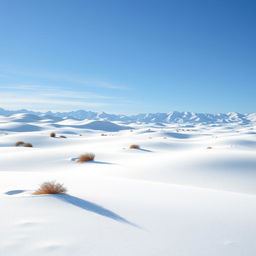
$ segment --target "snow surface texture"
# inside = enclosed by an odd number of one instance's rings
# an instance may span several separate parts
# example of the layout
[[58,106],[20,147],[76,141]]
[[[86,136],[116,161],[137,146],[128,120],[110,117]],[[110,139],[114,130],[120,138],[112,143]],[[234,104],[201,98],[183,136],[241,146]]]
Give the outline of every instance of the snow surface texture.
[[[227,114],[228,118],[219,122],[168,122],[160,121],[160,117],[147,123],[141,123],[124,120],[114,121],[104,117],[84,120],[72,117],[35,113],[10,113],[0,117],[0,205],[0,255],[13,256],[83,256],[154,256],[256,256],[256,137],[255,118],[253,114],[245,116]],[[62,183],[69,191],[64,195],[32,195],[42,182],[53,180]],[[76,163],[75,159],[85,153],[95,153],[95,161],[84,163]],[[33,147],[13,146],[18,141],[32,143]],[[138,144],[141,149],[128,149],[131,144]],[[56,132],[56,137],[49,137],[51,132]]]

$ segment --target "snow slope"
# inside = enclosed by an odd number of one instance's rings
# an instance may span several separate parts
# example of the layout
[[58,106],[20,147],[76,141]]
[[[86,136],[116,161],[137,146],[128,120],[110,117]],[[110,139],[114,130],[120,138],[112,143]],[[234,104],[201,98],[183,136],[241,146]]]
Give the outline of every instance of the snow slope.
[[[90,120],[79,121],[72,119],[52,119],[48,116],[32,117],[31,113],[0,118],[0,238],[0,255],[14,256],[67,256],[71,255],[108,256],[128,256],[132,255],[147,256],[159,255],[164,256],[176,255],[183,256],[254,256],[256,252],[255,238],[256,231],[256,128],[251,124],[238,123],[186,124],[129,123],[129,127],[122,122]],[[52,180],[63,183],[68,189],[67,195],[46,195],[36,196],[31,194],[43,182]],[[95,153],[96,157],[94,162],[79,164],[72,160],[85,152]],[[13,146],[16,141],[29,142],[33,144],[32,148]],[[139,144],[141,149],[128,149],[131,144]],[[57,133],[57,137],[52,139],[49,135],[53,131]],[[107,129],[110,127],[124,127],[128,129]],[[67,138],[60,138],[64,133]],[[88,127],[93,122],[94,126]]]

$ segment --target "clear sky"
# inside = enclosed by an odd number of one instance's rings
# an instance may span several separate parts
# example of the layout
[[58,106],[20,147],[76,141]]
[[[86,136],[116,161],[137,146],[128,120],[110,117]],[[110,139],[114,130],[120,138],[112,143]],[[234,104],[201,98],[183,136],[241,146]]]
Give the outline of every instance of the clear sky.
[[181,111],[208,112],[256,112],[256,0],[250,0],[101,0],[0,0],[0,107],[11,109],[25,108],[35,110],[75,110],[80,109],[118,113],[158,112]]

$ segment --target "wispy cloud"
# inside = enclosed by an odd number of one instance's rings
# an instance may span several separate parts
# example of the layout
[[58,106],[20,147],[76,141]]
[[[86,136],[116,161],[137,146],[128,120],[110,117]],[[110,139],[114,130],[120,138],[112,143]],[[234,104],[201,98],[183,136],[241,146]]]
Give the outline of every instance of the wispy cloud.
[[57,86],[39,85],[33,85],[22,84],[18,85],[0,85],[0,89],[2,89],[7,92],[16,93],[14,94],[26,93],[26,95],[35,93],[45,97],[66,98],[88,99],[112,99],[113,97],[98,94],[91,92],[90,92],[83,90],[71,90],[63,89]]
[[[71,106],[88,107],[96,107],[110,105],[106,103],[96,102],[77,101],[64,100],[46,99],[45,99],[37,97],[37,98],[16,99],[15,100],[15,104],[25,103],[26,104],[45,104],[62,105],[67,104]],[[12,105],[9,98],[0,98],[1,104],[3,104]]]
[[93,109],[96,109],[100,107],[111,105],[109,101],[113,98],[111,97],[81,90],[77,91],[67,90],[54,86],[34,85],[26,85],[6,85],[0,86],[1,93],[0,94],[0,101],[1,107],[10,108],[26,108],[40,110],[46,110],[44,109],[53,110],[80,109],[89,107]]
[[110,103],[106,102],[99,101],[81,100],[71,100],[70,98],[66,99],[65,98],[61,99],[52,98],[48,98],[32,94],[28,96],[21,97],[16,95],[4,94],[0,96],[0,107],[10,109],[17,109],[24,108],[34,110],[42,111],[46,111],[50,110],[55,111],[73,110],[89,108],[91,110],[99,110],[104,107],[111,105]]
[[43,72],[33,71],[33,72],[17,70],[7,70],[6,72],[2,72],[1,71],[0,76],[7,77],[12,77],[9,75],[13,75],[28,78],[34,78],[47,79],[55,81],[64,82],[75,84],[83,85],[87,87],[95,87],[108,89],[121,90],[125,90],[129,89],[126,85],[120,84],[115,83],[87,77],[86,75],[66,74],[55,72]]
[[13,109],[18,108],[27,108],[37,110],[71,110],[87,108],[98,111],[105,110],[100,107],[109,106],[109,108],[122,104],[124,95],[128,87],[110,82],[87,78],[83,76],[46,72],[28,71],[30,72],[15,69],[7,70],[3,68],[0,74],[0,101],[0,107],[4,107]]

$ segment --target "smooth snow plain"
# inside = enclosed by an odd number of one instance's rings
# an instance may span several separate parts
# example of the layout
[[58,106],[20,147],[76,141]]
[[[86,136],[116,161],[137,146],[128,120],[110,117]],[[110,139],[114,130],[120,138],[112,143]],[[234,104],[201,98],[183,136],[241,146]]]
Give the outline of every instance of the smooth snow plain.
[[[256,256],[256,130],[254,125],[224,124],[220,125],[147,124],[137,123],[126,125],[116,122],[97,121],[57,120],[34,118],[27,114],[20,114],[9,117],[0,117],[0,255],[7,256],[83,256],[206,256]],[[32,195],[42,182],[53,180],[62,183],[68,190],[67,195]],[[86,163],[77,163],[73,160],[83,153],[95,153],[95,161]],[[19,147],[13,145],[18,141],[33,143],[33,148]],[[142,149],[129,149],[130,144],[138,144]],[[56,132],[57,138],[50,138],[49,132]],[[68,138],[59,138],[63,134]]]

